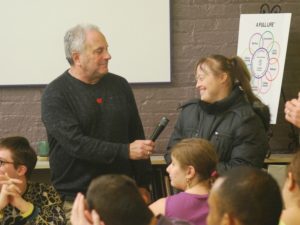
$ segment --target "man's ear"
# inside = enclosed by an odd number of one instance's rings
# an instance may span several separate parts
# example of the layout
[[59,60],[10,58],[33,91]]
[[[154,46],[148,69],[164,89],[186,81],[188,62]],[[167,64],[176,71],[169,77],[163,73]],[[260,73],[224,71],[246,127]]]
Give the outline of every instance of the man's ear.
[[222,218],[221,221],[220,225],[238,225],[240,224],[236,218],[235,218],[231,215],[227,213],[225,213]]
[[72,52],[71,56],[73,60],[75,66],[76,65],[80,65],[81,64],[80,61],[80,53],[76,52]]
[[27,171],[27,167],[24,165],[19,165],[17,169],[17,172],[18,176],[25,176],[25,175]]
[[288,190],[291,191],[296,187],[296,182],[291,172],[288,172],[287,178],[287,182]]
[[143,199],[147,205],[151,203],[151,196],[149,191],[145,188],[140,187],[138,188],[140,195],[141,193],[141,195]]
[[220,225],[231,225],[230,221],[230,217],[229,214],[225,213],[222,218],[221,221]]

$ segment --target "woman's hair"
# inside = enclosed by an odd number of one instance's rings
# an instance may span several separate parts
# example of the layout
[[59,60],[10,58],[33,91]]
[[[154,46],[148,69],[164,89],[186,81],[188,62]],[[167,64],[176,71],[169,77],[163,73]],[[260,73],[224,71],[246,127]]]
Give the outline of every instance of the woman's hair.
[[291,172],[293,176],[294,179],[299,187],[300,187],[300,150],[299,148],[297,152],[294,156],[289,166],[288,167],[288,172]]
[[188,139],[184,139],[175,145],[172,149],[172,155],[179,163],[182,168],[189,166],[193,166],[200,181],[211,180],[212,176],[214,176],[216,169],[216,165],[218,161],[218,157],[215,149],[212,144],[208,141],[203,139],[197,138],[192,138]]
[[232,87],[236,84],[238,84],[244,91],[248,99],[251,104],[257,101],[261,102],[259,98],[252,92],[252,89],[250,84],[251,76],[249,70],[248,70],[246,65],[243,60],[239,57],[237,56],[230,58],[228,58],[222,55],[212,55],[207,57],[201,58],[198,62],[196,66],[196,71],[199,65],[205,74],[207,72],[203,66],[204,64],[208,66],[213,73],[213,75],[217,76],[219,74],[224,72],[227,73],[231,81],[231,85]]

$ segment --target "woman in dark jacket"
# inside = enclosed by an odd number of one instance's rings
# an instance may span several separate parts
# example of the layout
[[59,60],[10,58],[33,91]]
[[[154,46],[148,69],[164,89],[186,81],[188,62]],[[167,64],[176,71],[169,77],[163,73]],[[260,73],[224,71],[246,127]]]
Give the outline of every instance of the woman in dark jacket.
[[212,142],[216,149],[219,157],[219,163],[217,167],[218,172],[221,173],[235,166],[246,165],[257,167],[262,167],[264,159],[268,149],[268,140],[266,132],[269,126],[270,117],[269,108],[259,100],[252,91],[250,83],[251,76],[246,66],[241,58],[237,57],[230,58],[220,55],[213,55],[202,59],[197,63],[196,70],[196,78],[197,82],[196,87],[199,91],[200,95],[200,99],[192,100],[184,104],[180,107],[182,110],[168,144],[167,151],[165,155],[166,163],[170,163],[170,150],[172,146],[181,140],[186,138],[197,137],[206,139]]

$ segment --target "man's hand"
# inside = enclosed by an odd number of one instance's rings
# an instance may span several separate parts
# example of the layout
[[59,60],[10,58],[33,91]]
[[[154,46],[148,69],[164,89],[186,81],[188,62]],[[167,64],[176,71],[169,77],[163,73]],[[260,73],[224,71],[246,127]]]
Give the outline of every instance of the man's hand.
[[74,202],[73,205],[71,213],[71,218],[70,218],[72,225],[105,225],[103,221],[101,221],[99,216],[97,212],[94,210],[92,210],[92,213],[89,212],[86,207],[84,195],[80,193],[78,193]]
[[293,124],[299,128],[300,128],[300,91],[298,94],[298,99],[296,99],[296,98],[286,102],[285,107],[284,113],[285,111],[285,116],[286,120]]
[[129,145],[129,158],[133,160],[148,159],[150,156],[154,151],[154,149],[155,145],[153,141],[149,140],[136,140]]
[[83,195],[84,194],[78,193],[73,204],[72,210],[71,213],[71,218],[70,218],[72,225],[92,225],[92,221],[88,220],[88,219],[86,216],[86,212],[85,199]]
[[104,225],[106,224],[102,221],[101,220],[98,214],[95,210],[92,210],[92,217],[93,225]]

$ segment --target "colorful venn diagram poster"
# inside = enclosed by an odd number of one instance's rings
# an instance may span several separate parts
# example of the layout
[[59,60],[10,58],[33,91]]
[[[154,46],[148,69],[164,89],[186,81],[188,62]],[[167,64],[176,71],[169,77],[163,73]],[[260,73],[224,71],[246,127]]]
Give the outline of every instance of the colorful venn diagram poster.
[[278,108],[280,97],[282,80],[284,72],[284,67],[290,27],[291,13],[277,13],[275,14],[241,14],[239,28],[238,48],[237,55],[241,57],[245,62],[250,72],[252,77],[251,81],[252,89],[257,96],[267,105],[269,106],[271,114],[271,124],[275,124],[277,119]]

